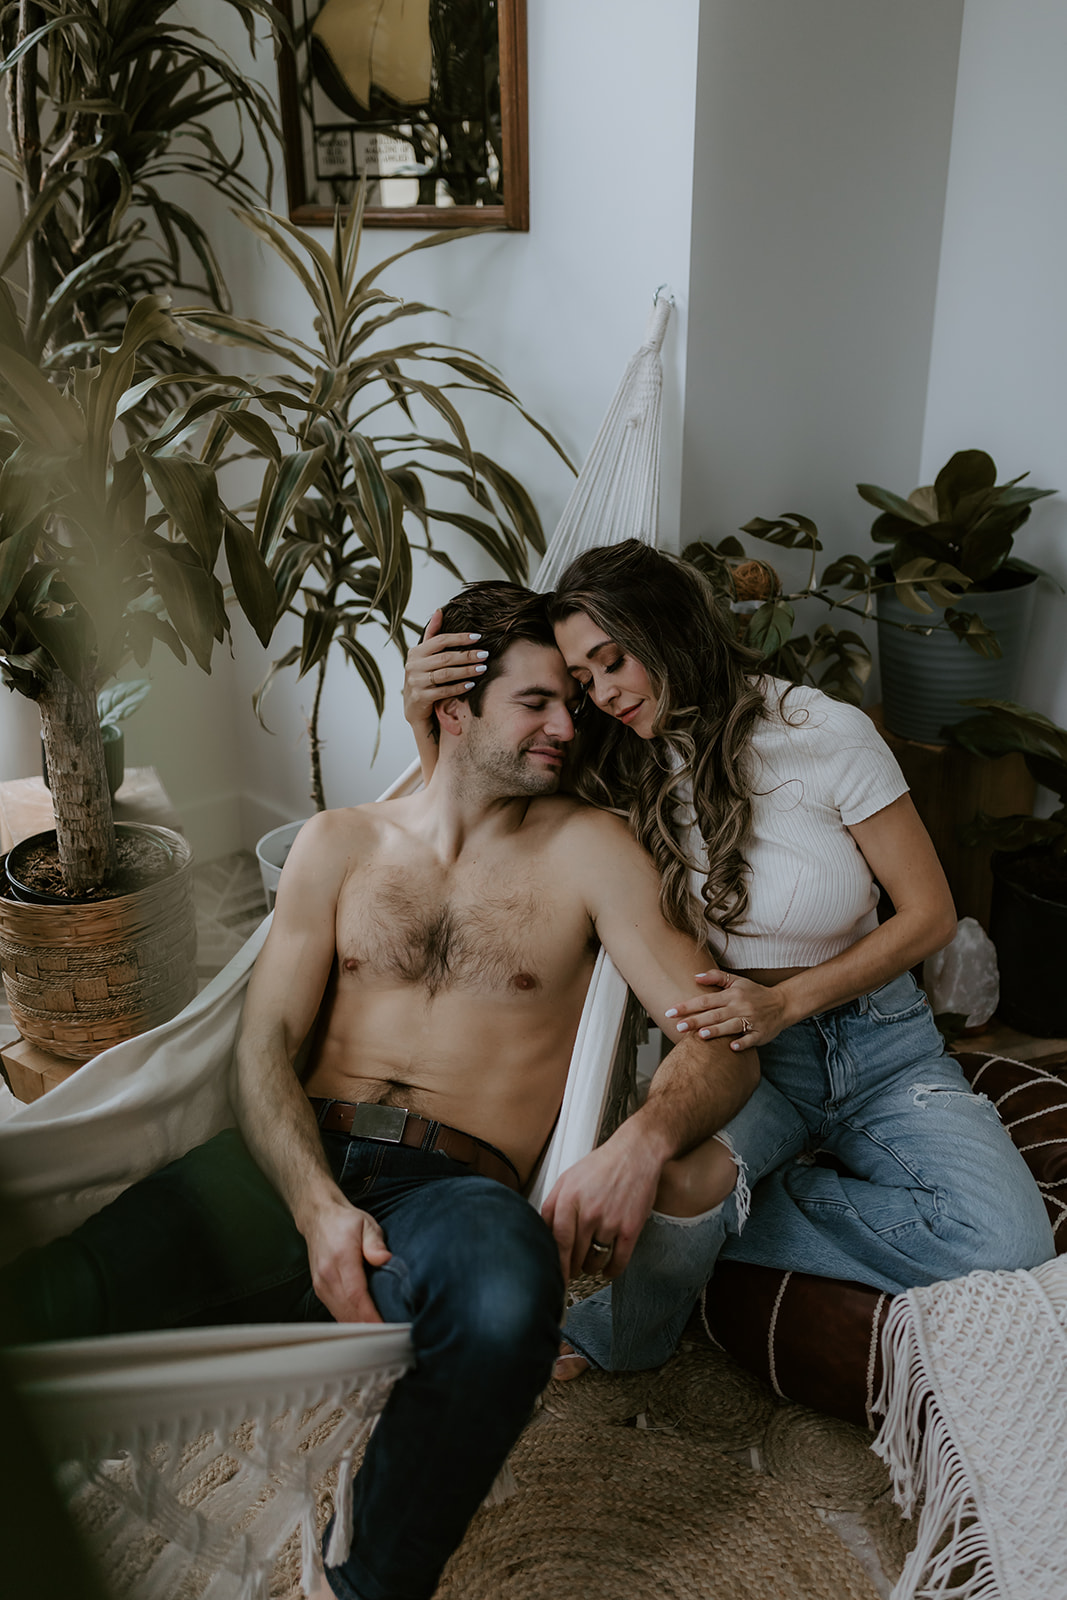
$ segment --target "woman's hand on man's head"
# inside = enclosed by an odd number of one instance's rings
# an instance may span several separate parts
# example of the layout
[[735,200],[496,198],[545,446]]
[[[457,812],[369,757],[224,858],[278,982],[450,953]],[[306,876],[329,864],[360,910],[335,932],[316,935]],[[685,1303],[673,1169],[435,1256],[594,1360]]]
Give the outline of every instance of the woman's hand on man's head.
[[427,728],[431,720],[433,707],[439,700],[468,692],[485,669],[486,652],[477,648],[480,634],[441,634],[442,611],[438,609],[433,613],[420,643],[410,649],[406,659],[403,698],[405,719],[417,730]]

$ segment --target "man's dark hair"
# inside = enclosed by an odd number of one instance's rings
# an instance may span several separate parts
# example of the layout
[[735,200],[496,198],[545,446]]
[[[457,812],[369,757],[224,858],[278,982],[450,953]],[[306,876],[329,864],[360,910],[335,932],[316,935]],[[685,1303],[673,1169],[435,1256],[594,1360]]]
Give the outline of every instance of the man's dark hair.
[[[486,670],[465,697],[474,715],[481,716],[481,705],[486,687],[501,671],[503,658],[510,646],[521,640],[554,649],[556,640],[547,618],[545,597],[520,585],[500,580],[471,583],[442,608],[441,632],[481,634],[477,647],[487,651]],[[435,717],[430,724],[435,740],[440,735]]]

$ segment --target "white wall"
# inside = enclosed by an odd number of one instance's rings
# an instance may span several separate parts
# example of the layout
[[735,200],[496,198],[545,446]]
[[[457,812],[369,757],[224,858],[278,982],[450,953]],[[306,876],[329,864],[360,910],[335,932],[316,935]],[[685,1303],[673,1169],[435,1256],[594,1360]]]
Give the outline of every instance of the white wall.
[[[960,448],[984,448],[996,459],[1001,480],[1029,471],[1033,484],[1067,491],[1067,304],[1064,287],[1067,229],[1067,11],[1060,0],[966,0],[922,459],[922,481],[930,481],[951,453]],[[1067,601],[1046,583],[1039,595],[1020,699],[1067,723],[1067,663],[1064,651]],[[1067,586],[1067,494],[1039,503],[1016,541],[1017,553],[1050,571]]]
[[705,0],[701,15],[682,505],[683,537],[723,537],[751,518],[799,511],[816,518],[830,553],[869,550],[870,514],[853,487],[864,480],[912,488],[919,461],[963,0],[896,0],[890,5],[840,0]]

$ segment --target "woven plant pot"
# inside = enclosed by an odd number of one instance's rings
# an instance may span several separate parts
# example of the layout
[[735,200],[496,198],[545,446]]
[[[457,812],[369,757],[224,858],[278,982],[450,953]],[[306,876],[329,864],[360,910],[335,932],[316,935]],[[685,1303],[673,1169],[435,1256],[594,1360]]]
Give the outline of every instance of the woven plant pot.
[[164,827],[128,824],[157,837],[169,849],[175,865],[172,875],[137,892],[89,904],[31,905],[0,897],[0,970],[13,1020],[25,1040],[61,1058],[83,1063],[113,1045],[157,1026],[175,1015],[196,993],[196,930],[191,888],[192,849],[182,836]]

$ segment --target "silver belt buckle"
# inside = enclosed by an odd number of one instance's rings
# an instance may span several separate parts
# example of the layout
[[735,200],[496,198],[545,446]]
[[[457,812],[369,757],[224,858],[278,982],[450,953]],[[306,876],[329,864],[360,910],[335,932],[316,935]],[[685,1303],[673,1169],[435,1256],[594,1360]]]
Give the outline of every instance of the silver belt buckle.
[[355,1109],[350,1131],[351,1135],[397,1144],[401,1142],[408,1115],[407,1109],[384,1104],[360,1103]]

